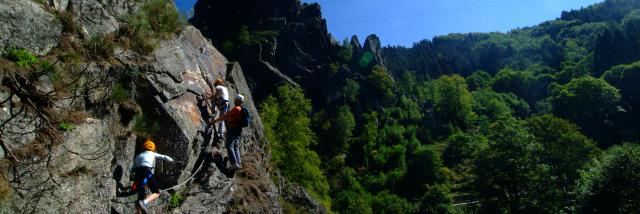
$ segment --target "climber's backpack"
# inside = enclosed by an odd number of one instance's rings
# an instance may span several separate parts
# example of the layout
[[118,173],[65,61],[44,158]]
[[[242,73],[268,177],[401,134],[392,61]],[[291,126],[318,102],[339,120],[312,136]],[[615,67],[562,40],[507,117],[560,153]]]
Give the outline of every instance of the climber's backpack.
[[242,109],[242,116],[241,127],[248,127],[251,122],[252,118],[250,113],[247,108],[243,106],[241,109]]

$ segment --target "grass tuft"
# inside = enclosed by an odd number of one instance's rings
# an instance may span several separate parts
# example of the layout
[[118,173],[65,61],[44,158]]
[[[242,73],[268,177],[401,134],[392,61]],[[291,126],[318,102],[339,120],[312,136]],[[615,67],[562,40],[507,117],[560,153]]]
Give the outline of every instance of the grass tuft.
[[40,62],[39,60],[35,55],[24,49],[9,49],[6,54],[5,58],[6,58],[16,63],[19,67],[24,68],[30,67],[30,66],[39,64]]
[[158,45],[158,39],[166,39],[178,32],[186,24],[186,20],[178,11],[172,2],[168,0],[150,0],[134,15],[126,18],[127,28],[124,32],[130,39],[129,44],[130,48],[144,54],[149,54],[153,52]]

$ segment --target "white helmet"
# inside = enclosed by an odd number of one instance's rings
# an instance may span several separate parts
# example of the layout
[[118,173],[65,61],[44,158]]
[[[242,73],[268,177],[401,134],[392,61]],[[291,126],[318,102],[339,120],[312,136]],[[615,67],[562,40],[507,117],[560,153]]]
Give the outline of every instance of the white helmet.
[[235,97],[235,99],[239,101],[244,102],[244,96],[241,94],[237,94]]

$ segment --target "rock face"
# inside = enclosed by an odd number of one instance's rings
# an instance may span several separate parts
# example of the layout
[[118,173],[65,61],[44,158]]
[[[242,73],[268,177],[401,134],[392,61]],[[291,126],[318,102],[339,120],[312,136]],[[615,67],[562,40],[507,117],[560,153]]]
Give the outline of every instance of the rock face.
[[[214,0],[212,1],[197,1],[194,10],[196,15],[189,21],[203,31],[206,36],[212,39],[214,45],[221,47],[225,44],[237,47],[233,57],[238,59],[249,79],[250,84],[257,99],[261,100],[267,96],[266,92],[271,91],[281,83],[286,83],[311,87],[317,86],[317,76],[325,72],[331,58],[337,56],[339,46],[327,31],[326,22],[321,15],[320,6],[316,4],[301,4],[296,0],[248,0],[234,1]],[[256,41],[247,44],[237,40],[239,30],[244,26],[253,35],[259,35],[252,39]]]
[[[270,178],[268,143],[264,135],[264,129],[240,63],[229,62],[195,27],[185,27],[180,34],[161,42],[158,48],[149,56],[142,56],[127,50],[118,50],[113,62],[82,62],[75,66],[81,71],[83,85],[71,94],[57,94],[55,83],[46,75],[23,80],[18,68],[12,63],[0,58],[0,75],[0,116],[1,126],[0,180],[8,182],[10,189],[8,196],[0,194],[0,212],[19,213],[132,213],[136,197],[130,190],[131,183],[129,170],[140,143],[150,136],[155,141],[158,152],[172,157],[177,161],[173,163],[158,161],[155,171],[162,193],[160,199],[149,207],[156,213],[221,213],[226,212],[281,213],[279,189]],[[17,46],[43,54],[50,52],[60,39],[61,26],[55,21],[54,10],[70,12],[81,24],[88,35],[97,35],[116,31],[121,24],[118,19],[137,6],[129,1],[55,0],[47,11],[33,1],[0,1],[0,29],[14,34],[2,34],[1,48]],[[242,147],[243,168],[234,173],[226,170],[226,152],[220,139],[214,138],[215,127],[207,124],[214,111],[201,98],[212,90],[212,81],[217,78],[226,79],[231,97],[239,92],[245,95],[245,105],[253,116],[252,124],[243,132]],[[22,46],[14,40],[17,27],[22,20],[45,25],[26,36],[32,46]],[[63,121],[73,121],[71,126],[63,126],[46,115],[68,112],[74,112]],[[115,102],[111,100],[117,84],[128,91],[128,100]],[[169,209],[169,193],[182,195],[185,199],[179,206]],[[141,134],[140,129],[145,129],[148,136]]]
[[23,48],[39,55],[43,55],[47,53],[54,47],[58,45],[62,28],[61,23],[57,20],[55,16],[49,13],[39,4],[34,1],[26,0],[0,0],[0,19],[3,22],[0,28],[0,50],[11,48]]
[[60,11],[66,11],[73,14],[76,22],[80,24],[85,34],[89,35],[89,37],[105,35],[117,31],[122,24],[117,20],[123,18],[128,14],[132,14],[137,9],[140,4],[139,2],[123,0],[57,0],[53,2],[53,6]]
[[[377,65],[383,68],[388,71],[385,60],[384,61],[384,56],[379,38],[374,34],[367,36],[364,45],[364,47],[360,50],[356,52],[354,48],[354,54],[357,64],[360,70],[370,71],[372,67]],[[357,37],[356,39],[351,41],[357,41]],[[356,49],[360,49],[359,47]]]
[[[331,104],[335,94],[340,94],[335,89],[327,88],[328,82],[343,82],[346,78],[358,81],[370,74],[373,67],[378,65],[386,69],[386,65],[380,42],[376,35],[369,36],[364,42],[364,48],[355,35],[351,39],[352,56],[350,61],[343,56],[342,49],[327,31],[327,25],[321,14],[320,4],[302,4],[296,0],[242,0],[236,1],[211,0],[197,2],[194,9],[195,13],[190,22],[202,31],[217,47],[226,47],[222,50],[231,58],[238,59],[244,70],[255,99],[261,101],[283,83],[301,87],[319,109]],[[326,99],[330,103],[321,103]],[[338,72],[334,71],[337,64]]]
[[102,203],[92,202],[91,198],[102,201],[110,199],[116,188],[116,182],[112,179],[111,162],[112,157],[109,153],[113,151],[114,141],[113,137],[109,131],[109,122],[102,120],[93,120],[80,125],[70,132],[64,133],[65,144],[51,150],[50,158],[39,163],[31,165],[29,169],[19,166],[13,169],[14,172],[29,172],[25,174],[10,176],[14,190],[11,200],[11,206],[14,211],[19,212],[54,213],[64,213],[85,212],[96,213],[105,212],[110,209],[109,203]]

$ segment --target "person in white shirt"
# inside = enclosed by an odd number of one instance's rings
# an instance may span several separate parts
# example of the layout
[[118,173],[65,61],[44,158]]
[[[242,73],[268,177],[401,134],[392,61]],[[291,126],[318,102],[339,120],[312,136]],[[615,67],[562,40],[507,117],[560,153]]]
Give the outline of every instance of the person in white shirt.
[[[138,194],[138,204],[140,208],[144,210],[144,213],[148,213],[147,205],[151,202],[159,197],[160,190],[156,181],[155,176],[153,173],[153,169],[155,166],[155,160],[159,159],[171,162],[175,161],[171,157],[157,153],[155,151],[155,144],[151,140],[147,140],[143,145],[143,149],[147,150],[139,154],[134,158],[134,162],[132,167],[132,171],[135,176],[135,181],[133,188]],[[152,193],[145,198],[145,193],[144,186],[147,185]]]
[[[229,109],[229,95],[227,87],[224,86],[224,80],[220,79],[216,79],[214,82],[215,92],[214,90],[213,101],[214,107],[215,105],[218,110],[218,117],[222,116],[222,115],[226,114]],[[226,130],[226,128],[224,122],[218,122],[217,125],[217,134],[219,138],[223,137]]]

